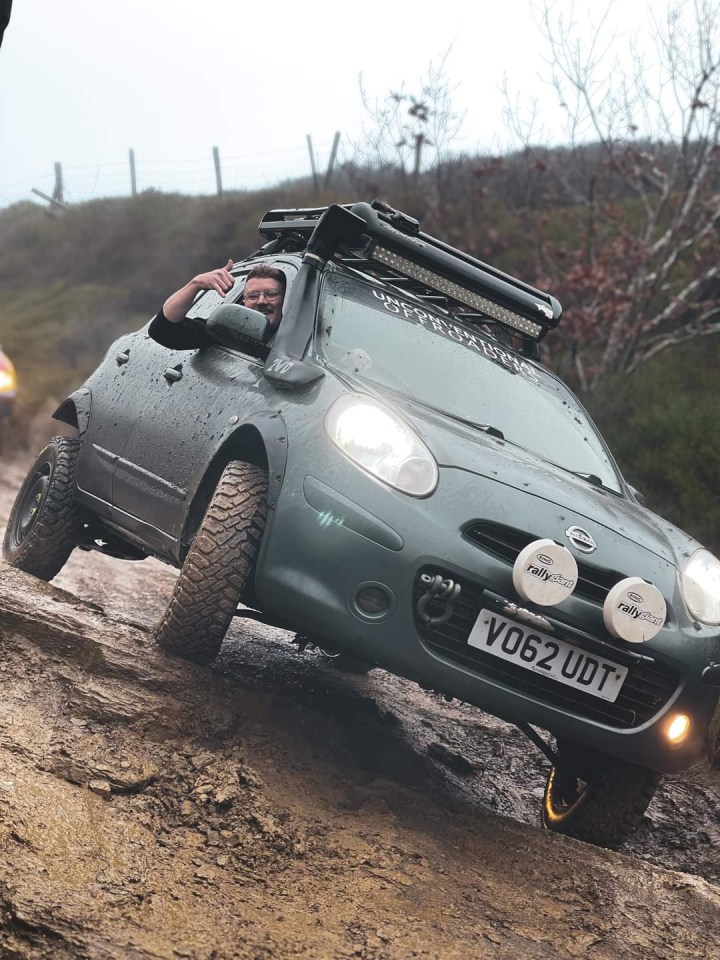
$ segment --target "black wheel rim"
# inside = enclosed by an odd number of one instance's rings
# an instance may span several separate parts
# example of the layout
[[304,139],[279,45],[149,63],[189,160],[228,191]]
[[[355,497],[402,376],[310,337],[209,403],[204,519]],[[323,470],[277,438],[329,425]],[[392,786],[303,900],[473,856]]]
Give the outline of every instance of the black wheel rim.
[[52,475],[52,466],[48,461],[37,466],[30,478],[25,492],[20,503],[14,533],[14,539],[18,545],[24,542],[27,538],[39,516],[49,488]]

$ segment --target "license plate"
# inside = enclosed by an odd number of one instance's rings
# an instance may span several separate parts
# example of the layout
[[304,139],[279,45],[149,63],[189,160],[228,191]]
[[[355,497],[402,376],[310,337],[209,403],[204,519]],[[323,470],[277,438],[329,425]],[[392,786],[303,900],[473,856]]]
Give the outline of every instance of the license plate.
[[549,677],[558,682],[611,702],[617,699],[628,669],[533,628],[521,625],[500,615],[482,610],[468,638],[469,645],[536,673]]

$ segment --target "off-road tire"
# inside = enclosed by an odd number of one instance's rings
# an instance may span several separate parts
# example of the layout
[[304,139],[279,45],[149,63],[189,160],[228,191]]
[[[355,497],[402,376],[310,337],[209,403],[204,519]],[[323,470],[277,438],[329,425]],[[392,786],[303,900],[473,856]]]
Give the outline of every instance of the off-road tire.
[[558,751],[558,760],[552,767],[548,776],[543,801],[542,821],[545,828],[594,844],[615,849],[622,845],[640,823],[661,779],[660,773],[612,757],[581,750],[573,745],[560,743]]
[[165,649],[197,663],[208,663],[216,657],[244,590],[252,576],[267,517],[268,484],[267,471],[255,465],[234,460],[225,468],[183,565],[167,608],[154,633],[155,641]]
[[48,582],[58,574],[80,540],[83,527],[79,508],[75,499],[75,471],[81,447],[79,439],[55,436],[43,449],[30,469],[18,493],[9,518],[3,542],[3,557],[11,565]]

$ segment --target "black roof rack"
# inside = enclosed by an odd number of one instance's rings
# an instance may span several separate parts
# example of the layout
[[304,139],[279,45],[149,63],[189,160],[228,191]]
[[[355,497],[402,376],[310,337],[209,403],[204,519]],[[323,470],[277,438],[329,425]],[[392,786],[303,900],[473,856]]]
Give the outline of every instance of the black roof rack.
[[344,265],[447,310],[465,322],[500,325],[522,339],[537,342],[558,324],[563,310],[557,299],[421,231],[417,220],[377,200],[370,204],[362,202],[325,207],[271,210],[265,214],[259,226],[260,233],[268,241],[281,240],[283,249],[307,250],[325,260],[332,258]]

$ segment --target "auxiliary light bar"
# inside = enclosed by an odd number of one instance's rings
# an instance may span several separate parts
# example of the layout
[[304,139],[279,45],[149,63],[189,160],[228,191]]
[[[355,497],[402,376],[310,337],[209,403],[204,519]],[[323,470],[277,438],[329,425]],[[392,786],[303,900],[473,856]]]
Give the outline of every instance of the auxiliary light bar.
[[536,339],[544,331],[542,326],[505,308],[482,296],[473,292],[394,252],[375,244],[370,250],[370,257],[407,276],[424,283],[429,287],[447,295],[458,301],[478,310],[489,317]]

